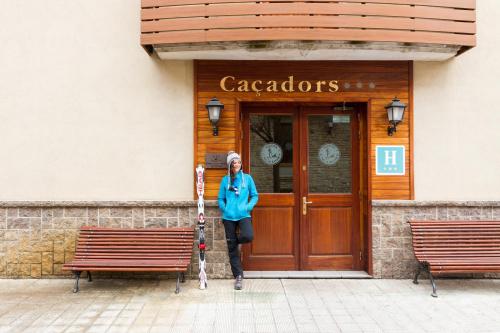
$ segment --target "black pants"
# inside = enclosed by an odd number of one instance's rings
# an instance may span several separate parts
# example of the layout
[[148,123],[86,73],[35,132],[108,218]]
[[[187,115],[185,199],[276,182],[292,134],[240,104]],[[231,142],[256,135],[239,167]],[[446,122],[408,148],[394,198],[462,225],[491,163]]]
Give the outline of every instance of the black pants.
[[[234,277],[239,275],[243,276],[243,271],[241,262],[240,258],[240,254],[238,250],[238,244],[242,244],[250,242],[253,240],[253,229],[252,225],[251,218],[245,218],[240,220],[236,221],[227,220],[223,219],[230,262],[232,272]],[[239,230],[239,233],[236,231]]]

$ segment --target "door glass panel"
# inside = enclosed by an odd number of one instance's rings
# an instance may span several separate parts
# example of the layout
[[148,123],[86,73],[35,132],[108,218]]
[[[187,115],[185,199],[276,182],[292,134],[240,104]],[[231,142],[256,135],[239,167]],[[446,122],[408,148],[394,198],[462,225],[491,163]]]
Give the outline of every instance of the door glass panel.
[[313,115],[308,117],[308,175],[309,193],[351,193],[352,189],[351,154],[351,123],[349,115]]
[[262,193],[289,193],[293,192],[293,140],[292,115],[268,115],[250,114],[250,164],[251,174],[255,182],[258,191]]

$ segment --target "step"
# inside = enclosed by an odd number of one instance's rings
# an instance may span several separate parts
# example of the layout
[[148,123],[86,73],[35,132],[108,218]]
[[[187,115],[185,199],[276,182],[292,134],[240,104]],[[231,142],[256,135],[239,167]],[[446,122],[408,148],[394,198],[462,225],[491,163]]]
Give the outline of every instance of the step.
[[274,279],[278,278],[297,279],[370,279],[373,277],[364,271],[351,271],[345,270],[341,271],[337,270],[338,271],[245,271],[243,276],[247,279]]

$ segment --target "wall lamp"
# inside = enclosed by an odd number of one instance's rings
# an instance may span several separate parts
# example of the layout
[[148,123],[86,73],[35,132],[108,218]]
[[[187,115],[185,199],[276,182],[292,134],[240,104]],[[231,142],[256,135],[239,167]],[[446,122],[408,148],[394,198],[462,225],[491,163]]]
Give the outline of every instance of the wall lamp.
[[388,127],[388,136],[392,136],[394,132],[396,132],[397,125],[403,120],[404,114],[406,107],[406,105],[400,101],[397,97],[395,97],[390,104],[386,105],[385,108],[387,111],[388,119],[390,124]]
[[205,106],[208,112],[208,114],[209,120],[213,128],[213,136],[218,136],[218,129],[217,125],[220,119],[221,113],[224,108],[224,106],[218,99],[214,97],[208,102]]

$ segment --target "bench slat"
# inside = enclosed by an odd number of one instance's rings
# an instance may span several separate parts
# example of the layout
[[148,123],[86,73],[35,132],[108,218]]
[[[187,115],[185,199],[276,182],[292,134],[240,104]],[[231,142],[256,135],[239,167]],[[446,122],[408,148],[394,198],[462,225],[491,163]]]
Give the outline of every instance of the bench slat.
[[[100,250],[89,250],[88,253],[151,253],[151,250],[145,249],[107,249],[105,252]],[[155,250],[155,252],[160,253],[168,253],[177,252],[165,249],[162,250]],[[191,250],[186,248],[185,251]]]
[[429,265],[431,273],[457,273],[480,272],[500,272],[500,221],[420,221],[409,221],[412,234],[412,242],[415,255],[418,261]]
[[[191,242],[181,242],[183,243],[174,242],[172,243],[167,241],[163,242],[151,242],[143,243],[131,241],[129,244],[131,246],[144,246],[167,247],[182,247],[189,246]],[[99,243],[89,242],[84,242],[80,245],[80,247],[84,246],[89,247],[103,246],[112,247],[117,247],[124,246],[124,244],[117,243],[113,242],[107,243],[97,242]]]
[[191,242],[181,243],[176,243],[172,244],[164,242],[162,243],[149,243],[143,244],[132,242],[129,244],[119,244],[111,243],[107,244],[97,243],[98,244],[92,243],[86,243],[78,245],[77,247],[84,248],[94,248],[103,247],[110,248],[133,247],[142,247],[147,248],[145,247],[160,248],[184,248],[189,247],[193,244]]
[[185,262],[185,260],[176,259],[166,260],[162,259],[158,260],[136,259],[137,260],[114,259],[111,260],[107,259],[92,259],[90,260],[75,260],[73,264],[82,265],[90,265],[88,266],[98,265],[125,266],[131,264],[135,266],[146,266],[150,265],[155,266],[162,266],[177,265],[181,262]]
[[462,256],[477,256],[478,254],[482,256],[500,256],[500,251],[477,251],[473,252],[451,251],[442,251],[438,252],[420,251],[415,251],[415,253],[420,255],[423,256],[439,256],[450,257],[450,255],[453,255],[453,257]]
[[90,256],[78,255],[80,256],[75,256],[74,260],[81,260],[88,259],[86,260],[99,259],[131,259],[129,260],[136,259],[146,259],[144,258],[151,259],[165,260],[168,259],[189,259],[191,258],[187,255],[180,256],[176,255],[168,256],[153,256],[155,255],[149,256],[122,256],[100,255],[96,255]]
[[147,267],[143,268],[139,267],[116,267],[118,268],[110,267],[98,267],[94,268],[92,267],[78,266],[74,266],[67,270],[79,271],[92,271],[115,272],[184,272],[187,270],[187,266],[185,267],[167,267],[169,268]]
[[64,265],[63,270],[81,271],[85,270],[94,271],[122,271],[179,272],[186,271],[190,263],[192,255],[194,242],[194,228],[163,228],[141,229],[121,229],[92,227],[86,226],[81,228],[73,261]]

